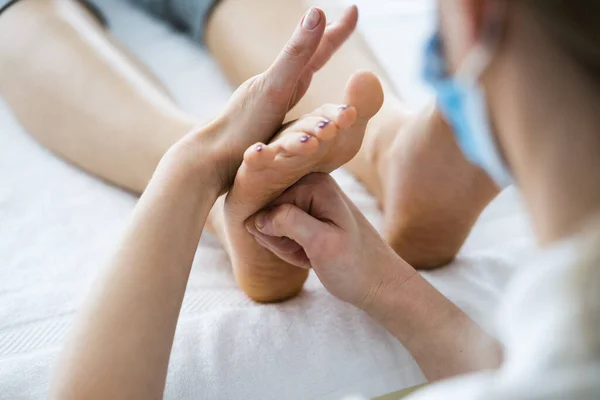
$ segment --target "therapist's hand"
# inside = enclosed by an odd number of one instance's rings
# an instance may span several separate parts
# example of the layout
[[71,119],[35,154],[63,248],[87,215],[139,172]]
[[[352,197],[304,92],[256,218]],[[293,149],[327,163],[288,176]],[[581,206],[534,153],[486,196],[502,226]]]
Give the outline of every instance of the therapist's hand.
[[457,307],[432,286],[388,246],[357,208],[327,174],[312,174],[305,177],[276,200],[271,208],[249,219],[246,226],[260,244],[288,262],[303,268],[312,267],[328,291],[340,299],[363,309],[401,342],[416,360],[423,373],[431,381],[479,370],[496,368],[501,363],[502,353],[498,343]]
[[322,68],[336,51],[354,31],[358,17],[357,7],[353,6],[348,8],[339,20],[328,25],[324,11],[313,7],[305,15],[273,64],[264,72],[248,80],[237,89],[222,112],[208,125],[199,128],[185,137],[173,147],[181,149],[175,158],[186,158],[196,171],[210,169],[211,176],[215,178],[205,184],[216,185],[221,193],[228,189],[242,161],[244,151],[255,142],[268,142],[280,127],[287,113],[305,94],[315,73]]
[[301,268],[313,268],[321,281],[330,293],[342,300],[350,303],[370,313],[377,313],[374,306],[378,301],[378,296],[389,290],[397,290],[417,272],[398,257],[358,209],[347,197],[331,177],[326,174],[312,174],[305,177],[289,189],[267,210],[257,214],[248,220],[246,226],[260,244],[284,260]]

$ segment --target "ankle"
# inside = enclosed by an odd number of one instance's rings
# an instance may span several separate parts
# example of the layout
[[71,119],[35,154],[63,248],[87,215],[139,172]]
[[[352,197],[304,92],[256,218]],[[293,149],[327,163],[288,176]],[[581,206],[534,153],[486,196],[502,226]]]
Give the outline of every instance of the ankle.
[[403,125],[412,118],[410,113],[402,104],[399,100],[394,97],[387,97],[380,111],[370,120],[366,130],[364,140],[359,152],[355,158],[346,164],[346,168],[359,180],[364,184],[371,194],[375,196],[380,204],[382,204],[384,193],[383,189],[387,175],[387,169],[382,165],[386,164],[386,159],[393,142]]
[[364,145],[365,157],[377,166],[384,155],[388,153],[397,134],[406,123],[413,118],[413,113],[395,97],[388,97],[379,112],[370,121],[365,134]]

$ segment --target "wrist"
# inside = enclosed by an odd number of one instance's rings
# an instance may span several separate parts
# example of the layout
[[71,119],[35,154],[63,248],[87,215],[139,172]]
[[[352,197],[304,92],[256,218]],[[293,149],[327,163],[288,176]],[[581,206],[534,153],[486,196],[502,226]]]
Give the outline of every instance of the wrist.
[[399,298],[398,297],[405,285],[409,284],[414,277],[419,275],[417,271],[394,253],[391,260],[386,263],[380,264],[383,270],[376,282],[373,283],[364,300],[356,306],[364,311],[372,317],[380,322],[385,321],[390,314],[394,314],[393,310],[397,307],[395,303]]
[[229,189],[237,168],[232,171],[226,147],[220,139],[226,124],[222,118],[217,118],[207,124],[195,127],[169,149],[162,158],[155,174],[168,176],[172,179],[184,180],[203,192],[216,193],[216,197]]
[[172,146],[162,158],[153,176],[149,185],[153,183],[158,183],[162,186],[166,185],[173,188],[186,188],[215,200],[221,194],[223,186],[220,176],[215,166],[215,162],[209,148],[201,145],[200,143],[196,144],[188,143],[185,138],[181,141]]
[[433,381],[484,369],[498,368],[502,358],[501,349],[496,341],[485,333],[475,322],[425,280],[420,274],[416,273],[394,291],[383,292],[379,300],[376,316],[371,314],[380,324],[400,341],[415,359],[428,380]]
[[436,335],[436,331],[454,317],[454,313],[460,313],[459,309],[425,280],[421,274],[404,262],[403,271],[388,279],[381,289],[369,308],[365,310],[368,314],[394,334],[404,344],[408,346],[416,337],[419,341]]

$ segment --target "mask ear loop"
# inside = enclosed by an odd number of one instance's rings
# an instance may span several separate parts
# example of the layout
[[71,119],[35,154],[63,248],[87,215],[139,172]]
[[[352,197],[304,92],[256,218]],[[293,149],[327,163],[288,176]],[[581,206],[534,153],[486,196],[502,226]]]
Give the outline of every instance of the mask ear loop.
[[490,64],[500,41],[502,27],[506,14],[507,0],[492,0],[493,5],[484,17],[484,31],[481,38],[467,55],[466,59],[458,69],[455,75],[456,80],[466,84],[477,84],[478,80]]
[[[485,89],[479,85],[478,80],[491,63],[501,38],[501,33],[506,13],[506,7],[505,0],[494,0],[494,6],[485,14],[484,29],[482,37],[475,45],[455,75],[455,80],[463,84],[478,87],[473,93],[480,93],[481,96],[485,97]],[[494,178],[500,186],[506,186],[512,182],[512,178],[509,173],[503,173],[504,168],[498,168],[498,166],[506,165],[505,158],[499,151],[500,147],[496,137],[489,138],[496,142],[495,145],[479,136],[474,136],[480,147],[486,149],[487,154],[491,157],[496,175]],[[477,107],[483,105],[483,101],[477,102],[471,107]],[[480,114],[486,113],[486,110],[480,110]]]

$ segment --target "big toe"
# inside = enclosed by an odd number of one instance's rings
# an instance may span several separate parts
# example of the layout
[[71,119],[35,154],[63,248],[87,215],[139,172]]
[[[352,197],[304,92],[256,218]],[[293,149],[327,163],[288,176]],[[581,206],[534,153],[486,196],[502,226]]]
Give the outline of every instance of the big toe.
[[384,92],[380,81],[376,75],[368,71],[356,71],[350,78],[346,85],[344,100],[347,104],[355,107],[357,111],[359,120],[367,121],[375,115],[380,109],[383,104],[384,98]]

